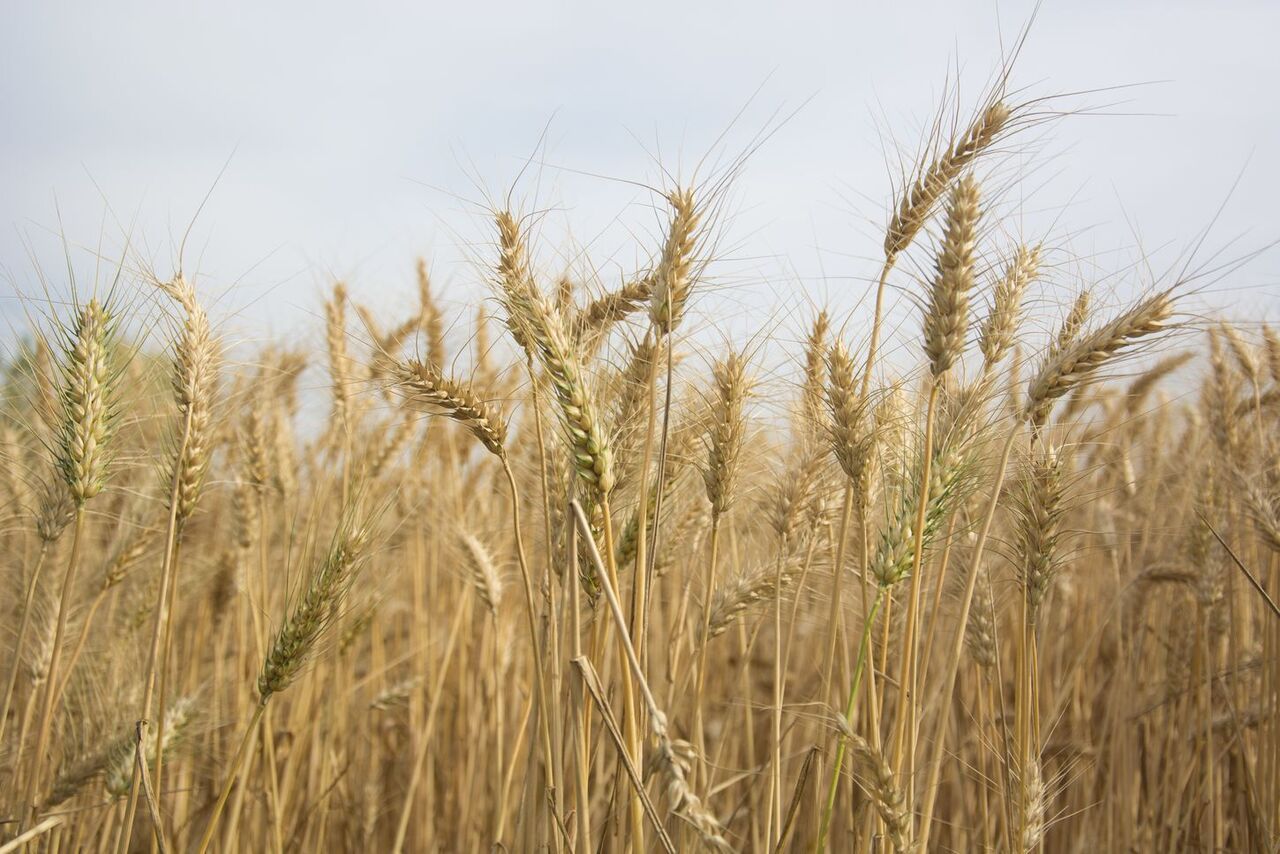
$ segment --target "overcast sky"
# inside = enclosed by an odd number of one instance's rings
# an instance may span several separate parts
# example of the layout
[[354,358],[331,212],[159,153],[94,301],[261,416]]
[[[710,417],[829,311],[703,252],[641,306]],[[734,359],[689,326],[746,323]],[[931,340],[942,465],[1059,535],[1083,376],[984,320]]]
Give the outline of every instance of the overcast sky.
[[[756,326],[771,305],[856,304],[878,247],[897,149],[913,150],[949,79],[960,76],[960,102],[971,106],[1034,9],[1025,2],[647,3],[52,2],[6,2],[0,33],[0,323],[19,323],[18,293],[33,292],[37,265],[62,282],[59,230],[74,244],[118,251],[127,230],[139,254],[167,273],[178,239],[226,165],[188,244],[186,265],[205,276],[225,318],[247,335],[313,326],[322,288],[337,274],[363,300],[388,311],[412,292],[412,259],[424,253],[459,304],[475,292],[477,242],[488,238],[478,205],[509,187],[535,151],[539,167],[514,186],[522,208],[551,208],[544,252],[563,250],[565,230],[624,267],[636,258],[617,234],[654,235],[653,195],[628,181],[662,183],[658,163],[686,177],[708,151],[726,160],[745,151],[762,129],[781,125],[749,159],[735,184],[721,242],[732,263],[716,294]],[[1062,108],[1102,107],[1106,115],[1072,116],[1037,137],[1024,211],[1028,230],[1052,227],[1052,241],[1096,260],[1100,271],[1133,261],[1138,247],[1174,254],[1206,226],[1242,174],[1209,240],[1214,249],[1239,239],[1237,255],[1280,237],[1280,115],[1275,94],[1280,85],[1280,2],[1046,2],[1041,7],[1012,79],[1035,96],[1094,90],[1053,102]],[[1280,257],[1271,253],[1210,290],[1209,299],[1236,310],[1275,312]]]

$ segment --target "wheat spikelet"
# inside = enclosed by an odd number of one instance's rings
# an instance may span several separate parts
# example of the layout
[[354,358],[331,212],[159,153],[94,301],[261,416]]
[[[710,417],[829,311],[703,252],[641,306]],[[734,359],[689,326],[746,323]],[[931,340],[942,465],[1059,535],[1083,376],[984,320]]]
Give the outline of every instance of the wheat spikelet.
[[595,350],[595,344],[602,340],[615,325],[650,301],[653,289],[653,279],[648,276],[626,283],[616,290],[608,293],[589,303],[576,317],[574,323],[575,337],[586,350]]
[[971,658],[982,668],[989,669],[995,667],[997,655],[997,643],[995,607],[987,571],[985,567],[971,567],[969,571],[980,573],[974,585],[974,594],[968,621],[965,625],[965,644]]
[[1125,393],[1125,405],[1130,415],[1134,415],[1141,411],[1142,406],[1153,388],[1164,379],[1179,369],[1193,358],[1194,354],[1190,352],[1183,352],[1162,358],[1145,371],[1130,384]]
[[681,322],[693,284],[691,275],[703,212],[696,206],[692,189],[685,189],[671,191],[666,197],[673,210],[662,254],[654,274],[650,304],[650,316],[653,326],[663,335],[670,334]]
[[243,583],[241,569],[242,564],[232,549],[227,549],[219,556],[209,589],[210,608],[214,625],[220,626],[227,614],[234,599],[239,593]]
[[253,492],[250,485],[244,482],[237,481],[232,489],[231,508],[233,542],[236,547],[243,552],[247,552],[251,549],[254,542],[254,528],[252,521]]
[[0,460],[3,464],[3,485],[2,494],[6,496],[9,506],[15,508],[26,508],[30,500],[27,486],[23,474],[23,462],[24,452],[20,445],[17,430],[6,424],[0,426]]
[[1046,811],[1046,795],[1039,761],[1033,759],[1028,762],[1020,781],[1021,791],[1019,802],[1022,850],[1026,852],[1037,851],[1044,836]]
[[823,448],[815,445],[800,448],[795,458],[790,460],[776,480],[769,508],[769,519],[780,540],[784,542],[794,541],[804,523],[812,524],[821,513],[822,493],[822,482],[824,471],[825,453]]
[[[196,703],[194,698],[184,697],[171,704],[165,713],[163,745],[156,744],[159,737],[157,729],[151,727],[148,731],[145,752],[149,767],[153,766],[160,755],[167,757],[187,740],[195,717]],[[135,740],[131,735],[118,740],[105,764],[105,787],[108,794],[114,797],[121,797],[128,794],[132,782],[135,757]]]
[[34,602],[32,607],[34,632],[32,647],[26,659],[25,668],[33,690],[43,685],[47,680],[54,647],[54,639],[57,623],[57,608],[46,590],[38,588],[37,592],[43,601]]
[[131,739],[121,738],[80,757],[61,771],[54,779],[49,793],[41,803],[41,810],[45,811],[62,804],[74,797],[91,781],[104,774],[108,763],[113,757],[131,749]]
[[504,585],[488,547],[469,531],[460,530],[457,535],[462,552],[468,580],[474,588],[491,615],[496,616],[501,604]]
[[862,492],[876,441],[876,434],[871,424],[872,419],[867,401],[861,398],[856,385],[853,361],[843,342],[837,341],[827,353],[828,382],[826,388],[826,402],[829,415],[828,426],[828,438],[834,456],[858,494]]
[[1271,477],[1255,478],[1237,469],[1235,483],[1242,496],[1249,516],[1262,540],[1270,548],[1280,554],[1280,471],[1276,471],[1273,464],[1273,471],[1269,473]]
[[[930,466],[929,484],[925,496],[925,522],[922,543],[926,548],[932,543],[947,516],[972,487],[971,437],[963,431],[957,430],[944,437],[935,450],[935,458]],[[882,588],[890,588],[909,576],[913,562],[914,526],[919,506],[921,477],[914,471],[905,474],[896,506],[882,531],[870,565],[871,574]]]
[[348,353],[346,335],[346,318],[347,292],[345,286],[340,282],[334,285],[332,298],[325,302],[326,340],[333,399],[332,422],[336,430],[345,425],[349,416],[350,359]]
[[1275,386],[1280,386],[1280,338],[1271,325],[1263,325],[1263,331],[1264,347],[1268,368],[1271,377],[1271,381]]
[[974,256],[978,220],[980,215],[978,184],[971,175],[965,175],[955,184],[948,207],[945,232],[937,258],[937,269],[924,318],[924,347],[934,378],[940,378],[963,354],[968,323],[969,295],[974,283]]
[[1141,301],[1111,321],[1092,332],[1069,341],[1066,345],[1050,353],[1028,385],[1024,412],[1033,424],[1042,425],[1053,403],[1081,383],[1110,359],[1142,338],[1165,330],[1173,314],[1172,297],[1170,291],[1163,291]]
[[[416,267],[419,296],[419,314],[418,323],[426,335],[427,343],[427,356],[430,363],[442,369],[446,365],[447,355],[445,344],[444,323],[443,314],[433,294],[429,273],[425,259],[419,259]],[[380,348],[383,352],[389,353],[394,352],[394,348],[384,346]]]
[[174,346],[174,363],[172,385],[178,409],[175,441],[177,454],[172,461],[168,481],[175,484],[173,508],[179,532],[193,513],[201,492],[211,457],[212,430],[211,415],[217,384],[219,344],[212,334],[206,313],[197,300],[194,287],[179,273],[172,281],[158,283],[159,288],[182,308],[185,318]]
[[1175,702],[1189,689],[1192,676],[1192,662],[1196,641],[1194,629],[1194,616],[1189,612],[1194,605],[1184,597],[1178,597],[1177,609],[1181,618],[1171,621],[1167,627],[1165,663],[1165,696],[1168,701]]
[[352,609],[352,613],[346,619],[339,634],[337,650],[339,656],[343,656],[352,650],[366,634],[372,626],[377,615],[377,608],[374,604]]
[[485,306],[481,305],[476,310],[475,322],[472,339],[475,357],[473,374],[477,383],[484,385],[490,382],[493,374],[489,325],[489,316]]
[[274,464],[271,471],[271,484],[284,498],[289,499],[295,495],[298,486],[296,448],[290,416],[285,401],[276,398],[271,407],[266,427],[270,446],[270,458]]
[[60,369],[59,408],[54,451],[55,462],[77,506],[82,505],[100,492],[104,485],[110,460],[109,449],[118,421],[116,396],[118,373],[113,363],[115,344],[114,317],[94,298],[80,310],[66,333]]
[[137,525],[114,551],[104,567],[102,589],[107,590],[121,583],[129,572],[145,555],[157,533],[157,529],[143,525]]
[[522,325],[528,332],[552,386],[559,406],[560,419],[568,441],[575,470],[579,478],[596,490],[600,496],[608,496],[615,484],[612,448],[604,426],[597,414],[598,410],[592,393],[587,384],[582,364],[568,334],[562,317],[552,304],[540,295],[530,294],[525,310],[529,313]]
[[988,373],[998,366],[1012,348],[1021,320],[1023,297],[1028,286],[1036,277],[1039,270],[1041,247],[1021,245],[1007,265],[1003,274],[995,286],[992,306],[982,326],[979,339],[979,349],[983,356],[983,370]]
[[845,736],[849,742],[855,772],[884,823],[887,837],[896,854],[904,854],[913,850],[911,839],[911,817],[906,805],[906,800],[897,778],[882,754],[862,737],[847,730],[845,725]]
[[36,508],[35,520],[37,533],[42,542],[49,544],[56,542],[69,524],[73,521],[75,514],[75,502],[64,480],[57,478],[46,478],[41,481],[39,502]]
[[318,644],[332,628],[336,617],[365,556],[369,533],[366,527],[348,511],[335,535],[328,554],[315,567],[298,601],[276,633],[263,663],[257,685],[261,704],[265,704],[273,694],[283,691],[292,683],[314,654]]
[[392,685],[380,692],[370,703],[370,708],[385,711],[407,705],[413,693],[422,683],[422,679],[418,677],[411,677]]
[[504,459],[507,428],[500,412],[476,394],[471,387],[444,376],[434,364],[426,364],[416,361],[395,362],[389,373],[407,405],[445,416],[462,424],[491,454]]
[[1233,325],[1224,321],[1219,325],[1223,338],[1227,343],[1238,365],[1251,386],[1256,387],[1260,384],[1262,375],[1262,366],[1257,352],[1251,343],[1245,340]]
[[[393,356],[399,353],[405,342],[423,326],[423,318],[421,311],[383,333],[379,332],[377,323],[372,313],[365,306],[356,304],[356,309],[364,326],[371,337],[376,352]],[[368,377],[372,382],[381,379],[387,366],[386,359],[372,359],[368,365]],[[427,353],[431,352],[430,342]]]
[[706,635],[698,639],[703,644],[723,633],[750,608],[773,600],[786,594],[804,569],[804,556],[799,549],[793,547],[790,554],[783,557],[780,563],[776,561],[767,561],[739,573],[727,582],[718,586],[712,596]]
[[744,409],[749,390],[745,361],[738,353],[731,351],[725,359],[716,363],[713,369],[714,396],[707,462],[703,475],[706,494],[714,515],[721,516],[727,511],[734,498],[739,469],[739,458],[745,435]]
[[245,409],[239,440],[239,446],[248,483],[260,494],[269,485],[271,477],[270,444],[267,421],[264,417],[268,402],[265,398],[266,388],[259,383],[257,400],[250,403]]
[[417,429],[417,420],[406,415],[399,418],[394,425],[390,425],[381,430],[379,440],[372,448],[370,461],[368,465],[368,476],[372,479],[379,477],[389,464],[409,443]]
[[518,222],[509,211],[497,212],[495,219],[499,234],[499,260],[497,268],[500,300],[504,310],[507,329],[531,362],[535,357],[535,351],[527,325],[533,312],[532,303],[538,296],[528,258],[528,254],[523,234]]
[[816,315],[805,343],[803,373],[798,415],[801,434],[807,442],[817,442],[828,428],[824,403],[824,381],[826,370],[827,339],[830,329],[830,318],[824,308]]
[[1225,460],[1231,461],[1241,459],[1242,434],[1238,407],[1232,404],[1241,397],[1239,376],[1231,367],[1223,352],[1220,331],[1212,326],[1208,331],[1210,373],[1205,377],[1201,396],[1204,410],[1208,417],[1213,438],[1217,447]]
[[1090,315],[1092,299],[1090,291],[1086,289],[1079,292],[1073,301],[1072,306],[1055,336],[1049,350],[1049,356],[1056,356],[1074,342]]
[[1065,510],[1063,493],[1064,465],[1062,454],[1050,447],[1037,452],[1030,461],[1016,505],[1015,541],[1019,558],[1019,576],[1024,586],[1030,625],[1036,625],[1041,608],[1061,562],[1059,543]]
[[554,289],[553,295],[556,308],[568,319],[575,319],[577,312],[575,297],[576,286],[574,280],[567,273],[559,277]]
[[643,436],[644,419],[650,403],[650,376],[665,357],[667,347],[666,339],[659,339],[650,329],[642,339],[632,345],[630,359],[610,387],[615,389],[608,419],[616,425],[615,466],[619,472],[629,473],[637,461],[638,445]]
[[1014,112],[1004,102],[996,100],[988,105],[969,128],[935,159],[921,169],[909,189],[905,191],[887,228],[884,244],[885,258],[891,260],[907,248],[927,220],[937,202],[964,168],[995,142],[1010,122]]
[[674,812],[690,824],[705,847],[711,851],[728,852],[734,851],[723,835],[724,831],[720,822],[706,807],[689,783],[688,776],[698,755],[687,741],[669,738],[666,720],[660,711],[653,708],[650,722],[657,744],[649,763],[651,770],[665,777],[667,795]]

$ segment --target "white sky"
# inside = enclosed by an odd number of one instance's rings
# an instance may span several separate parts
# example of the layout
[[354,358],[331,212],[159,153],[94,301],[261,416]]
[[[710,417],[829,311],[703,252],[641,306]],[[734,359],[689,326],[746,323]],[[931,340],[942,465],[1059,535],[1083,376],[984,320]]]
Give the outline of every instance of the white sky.
[[[185,263],[205,276],[224,316],[243,335],[311,329],[330,275],[347,278],[356,297],[389,312],[412,292],[413,257],[425,253],[457,304],[472,298],[478,274],[467,258],[489,233],[475,203],[507,189],[549,125],[540,183],[527,177],[516,189],[524,208],[555,207],[546,227],[545,258],[564,246],[564,228],[594,243],[602,261],[632,261],[625,228],[652,238],[656,221],[647,192],[613,179],[660,180],[656,162],[687,174],[757,89],[761,89],[718,150],[724,156],[739,154],[776,111],[798,110],[750,160],[736,184],[723,243],[732,263],[722,271],[712,317],[755,326],[808,301],[854,306],[878,250],[889,190],[885,129],[909,152],[958,66],[963,104],[971,105],[1033,6],[1026,2],[832,3],[613,3],[59,2],[6,2],[0,24],[0,319],[6,335],[23,322],[19,294],[37,293],[36,263],[58,284],[65,281],[57,232],[79,245],[118,248],[130,223],[136,250],[168,273],[177,240],[226,161],[229,165],[195,227]],[[1243,175],[1208,243],[1235,256],[1280,237],[1279,3],[1050,0],[1042,6],[1012,79],[1036,95],[1146,84],[1061,100],[1063,107],[1107,106],[1109,115],[1074,117],[1051,127],[1022,211],[1029,236],[1053,219],[1052,239],[1112,269],[1134,258],[1137,244],[1171,254],[1192,241]],[[1270,252],[1210,290],[1208,302],[1256,317],[1280,304],[1280,256]]]

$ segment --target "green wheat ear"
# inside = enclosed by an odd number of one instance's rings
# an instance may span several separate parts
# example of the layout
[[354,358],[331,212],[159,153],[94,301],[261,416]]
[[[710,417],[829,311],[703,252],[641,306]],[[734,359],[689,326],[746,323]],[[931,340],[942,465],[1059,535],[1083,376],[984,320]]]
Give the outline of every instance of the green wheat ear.
[[283,691],[294,681],[312,657],[318,644],[331,629],[342,610],[342,604],[366,556],[369,537],[367,523],[348,510],[334,537],[327,555],[315,568],[298,601],[277,633],[267,654],[257,682],[261,702],[265,704],[272,694]]

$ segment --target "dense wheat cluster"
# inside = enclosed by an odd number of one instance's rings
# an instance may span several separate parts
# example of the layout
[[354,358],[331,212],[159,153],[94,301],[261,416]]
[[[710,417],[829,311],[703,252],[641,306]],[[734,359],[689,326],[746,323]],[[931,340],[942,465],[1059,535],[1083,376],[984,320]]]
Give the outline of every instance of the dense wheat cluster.
[[[886,206],[883,256],[870,327],[818,310],[791,323],[790,376],[763,369],[758,342],[709,350],[688,329],[709,274],[721,197],[715,182],[668,186],[656,195],[664,231],[637,255],[651,260],[615,284],[575,280],[548,264],[530,215],[496,209],[482,263],[487,298],[466,316],[450,315],[421,263],[417,306],[379,318],[339,283],[319,311],[327,353],[272,345],[232,358],[201,278],[129,272],[48,312],[5,364],[0,430],[4,606],[0,637],[0,851],[971,851],[1275,851],[1280,837],[1280,339],[1274,330],[1190,320],[1179,304],[1188,282],[1133,280],[1128,303],[1063,273],[1074,267],[1050,235],[1017,235],[986,168],[1036,116],[999,91],[934,140]],[[891,330],[882,316],[894,288],[918,305],[916,325]],[[306,396],[326,396],[323,424],[300,414]]]

